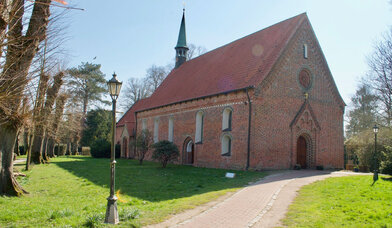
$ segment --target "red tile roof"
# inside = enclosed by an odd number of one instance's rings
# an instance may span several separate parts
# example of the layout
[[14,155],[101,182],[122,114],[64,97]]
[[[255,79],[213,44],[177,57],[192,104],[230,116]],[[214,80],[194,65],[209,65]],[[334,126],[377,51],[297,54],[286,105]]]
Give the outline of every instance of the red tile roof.
[[256,85],[261,82],[266,77],[281,54],[292,36],[304,20],[307,20],[307,15],[304,13],[271,26],[225,45],[184,63],[178,69],[173,69],[162,83],[150,97],[136,102],[124,115],[117,123],[117,127],[127,124],[129,134],[133,135],[132,129],[135,128],[135,112],[145,110],[179,102],[245,88]]
[[226,92],[241,89],[259,84],[266,77],[289,41],[297,29],[307,17],[305,13],[299,15],[276,24],[237,40],[184,63],[178,68],[173,70],[151,96],[149,100],[135,110],[139,111],[154,108],[187,100]]
[[125,124],[126,124],[129,136],[134,136],[133,128],[134,129],[136,130],[135,111],[138,110],[142,109],[144,105],[148,104],[149,97],[138,101],[134,104],[131,107],[120,119],[117,123],[116,126],[117,127],[116,132],[116,139],[119,139],[121,135],[123,130],[119,127],[125,126]]

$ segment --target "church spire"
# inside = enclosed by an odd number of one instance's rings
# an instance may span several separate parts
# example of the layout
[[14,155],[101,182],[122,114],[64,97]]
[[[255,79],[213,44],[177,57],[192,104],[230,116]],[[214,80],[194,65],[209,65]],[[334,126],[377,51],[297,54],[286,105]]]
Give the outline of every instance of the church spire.
[[175,48],[176,52],[176,59],[175,68],[177,68],[186,61],[187,50],[188,52],[189,48],[187,47],[186,38],[185,19],[185,9],[184,7],[183,12],[182,20],[181,22],[179,34],[177,44]]

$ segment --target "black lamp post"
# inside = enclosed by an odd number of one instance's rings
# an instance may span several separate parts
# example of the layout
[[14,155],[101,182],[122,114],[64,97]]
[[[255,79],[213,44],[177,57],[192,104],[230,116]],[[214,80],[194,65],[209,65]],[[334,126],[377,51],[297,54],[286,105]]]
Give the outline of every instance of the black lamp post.
[[119,222],[119,219],[117,207],[117,198],[115,195],[115,163],[116,165],[115,156],[115,140],[116,110],[116,101],[119,95],[121,89],[122,83],[116,78],[116,74],[114,73],[112,78],[107,82],[109,90],[110,95],[112,99],[112,128],[111,152],[111,171],[110,192],[110,196],[106,199],[108,200],[106,214],[105,219],[105,223],[116,224]]
[[374,171],[373,180],[374,182],[378,180],[378,169],[377,164],[378,164],[376,155],[377,153],[377,135],[379,128],[376,123],[373,128],[373,130],[375,135],[375,139],[374,156],[373,155],[374,163]]

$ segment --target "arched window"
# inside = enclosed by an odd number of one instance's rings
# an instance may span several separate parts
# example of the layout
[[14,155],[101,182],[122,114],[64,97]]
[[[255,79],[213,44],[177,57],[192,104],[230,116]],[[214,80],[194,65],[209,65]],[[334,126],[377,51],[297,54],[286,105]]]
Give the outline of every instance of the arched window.
[[307,44],[303,44],[303,50],[304,58],[307,59],[308,57],[308,48]]
[[174,125],[174,121],[173,117],[169,117],[168,130],[168,141],[173,142],[173,135]]
[[222,121],[222,130],[225,131],[231,131],[232,125],[232,109],[230,108],[225,108],[223,112]]
[[221,145],[222,149],[221,154],[223,156],[231,156],[231,142],[232,140],[230,135],[224,135],[221,140]]
[[204,115],[202,111],[198,111],[196,115],[196,124],[195,141],[197,143],[202,143],[203,137],[203,123]]
[[159,140],[158,134],[159,132],[159,118],[156,118],[154,122],[154,143],[158,142]]
[[186,148],[186,152],[192,152],[193,141],[191,140],[190,140],[187,145]]

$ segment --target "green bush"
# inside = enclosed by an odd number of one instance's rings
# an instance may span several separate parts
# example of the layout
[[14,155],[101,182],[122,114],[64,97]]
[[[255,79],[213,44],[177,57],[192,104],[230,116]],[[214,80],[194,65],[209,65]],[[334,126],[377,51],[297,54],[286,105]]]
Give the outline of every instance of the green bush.
[[386,146],[382,152],[383,158],[382,162],[381,163],[381,171],[382,173],[392,175],[392,147],[390,146]]
[[161,162],[163,168],[165,168],[168,162],[176,159],[179,155],[179,151],[176,145],[173,143],[169,141],[165,140],[161,141],[160,141],[152,145],[152,146],[154,149],[153,153],[152,158],[157,160]]
[[111,147],[111,143],[106,139],[99,139],[95,140],[90,148],[91,148],[91,150],[90,152],[92,157],[97,158],[110,158]]
[[[92,146],[90,148],[90,152],[92,157],[97,158],[110,158],[111,154],[111,143],[106,139],[102,138],[94,141]],[[115,147],[115,153],[116,153],[115,157],[118,158],[120,157],[121,149],[121,145],[119,144],[118,143]]]

